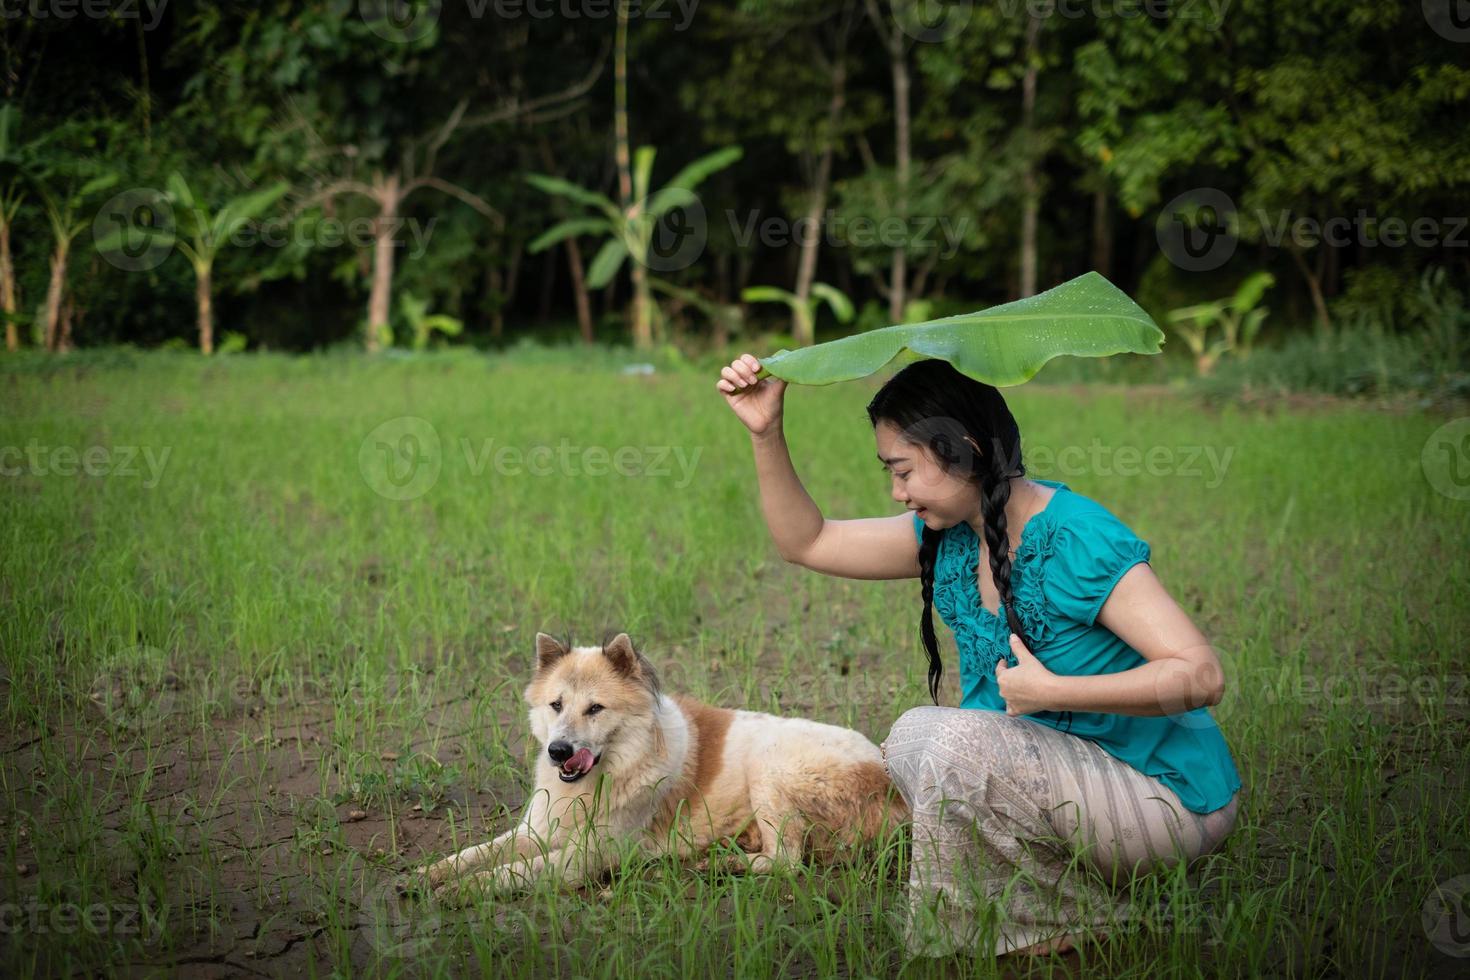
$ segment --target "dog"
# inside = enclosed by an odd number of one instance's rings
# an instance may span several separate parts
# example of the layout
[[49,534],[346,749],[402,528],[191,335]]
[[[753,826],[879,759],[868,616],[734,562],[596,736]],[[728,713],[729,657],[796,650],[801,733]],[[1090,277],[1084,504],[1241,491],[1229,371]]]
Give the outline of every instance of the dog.
[[878,747],[857,731],[813,721],[711,706],[685,696],[663,694],[655,669],[623,632],[604,646],[570,647],[544,633],[537,633],[534,675],[524,692],[532,732],[540,744],[533,793],[517,827],[419,870],[437,895],[455,884],[506,891],[549,876],[573,887],[591,882],[618,864],[620,849],[606,844],[627,843],[650,855],[673,853],[681,860],[705,855],[715,843],[733,844],[736,852],[725,857],[739,870],[759,873],[812,856],[832,859],[840,849],[875,840],[884,830],[908,819],[908,807],[890,782]]

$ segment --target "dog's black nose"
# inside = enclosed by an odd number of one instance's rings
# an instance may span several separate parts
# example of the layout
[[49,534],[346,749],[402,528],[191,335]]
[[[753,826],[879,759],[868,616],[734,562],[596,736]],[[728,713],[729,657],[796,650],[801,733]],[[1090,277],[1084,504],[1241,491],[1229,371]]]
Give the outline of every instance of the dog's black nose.
[[559,765],[563,763],[574,754],[574,750],[572,746],[569,742],[559,740],[553,742],[548,745],[547,751],[550,758],[553,762]]

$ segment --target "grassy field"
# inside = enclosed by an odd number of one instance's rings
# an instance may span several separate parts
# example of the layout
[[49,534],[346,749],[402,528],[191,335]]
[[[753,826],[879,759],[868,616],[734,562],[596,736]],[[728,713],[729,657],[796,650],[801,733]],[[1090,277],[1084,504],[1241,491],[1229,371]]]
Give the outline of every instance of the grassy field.
[[[396,874],[504,828],[525,799],[530,742],[521,701],[538,629],[592,643],[626,630],[660,669],[666,686],[724,705],[798,714],[857,728],[878,742],[903,709],[926,702],[917,583],[831,580],[781,562],[761,520],[749,440],[703,368],[624,373],[618,356],[233,357],[117,353],[0,366],[0,695],[3,699],[0,906],[4,974],[379,975],[892,976],[905,967],[888,915],[902,905],[908,855],[902,834],[846,866],[759,878],[635,866],[588,893],[538,892],[457,910],[397,900]],[[1203,406],[1164,389],[1034,384],[1006,391],[1024,432],[1032,472],[1102,501],[1153,545],[1153,568],[1216,644],[1227,669],[1227,697],[1215,710],[1245,781],[1240,821],[1222,852],[1139,890],[1173,915],[1083,951],[1087,975],[1431,976],[1470,972],[1470,904],[1446,913],[1437,896],[1470,892],[1470,654],[1470,506],[1442,467],[1427,474],[1420,456],[1446,418],[1331,403],[1294,408]],[[862,408],[881,379],[788,392],[786,430],[800,474],[829,518],[895,513]],[[995,961],[967,957],[907,964],[905,975],[992,975]],[[1062,958],[999,966],[1003,974],[1065,973]]]

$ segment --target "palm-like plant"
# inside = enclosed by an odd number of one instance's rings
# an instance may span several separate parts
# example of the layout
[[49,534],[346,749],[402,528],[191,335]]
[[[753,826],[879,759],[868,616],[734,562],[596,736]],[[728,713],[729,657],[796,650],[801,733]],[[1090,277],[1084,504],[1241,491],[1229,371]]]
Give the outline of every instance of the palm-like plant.
[[141,234],[149,246],[176,248],[190,261],[195,273],[198,341],[200,351],[208,356],[214,352],[214,325],[212,309],[213,267],[219,252],[247,224],[262,215],[285,194],[290,185],[281,182],[229,199],[216,210],[211,210],[178,171],[168,177],[163,201],[171,211],[172,221],[161,227],[119,229],[96,244],[101,252],[113,251],[125,246],[132,235]]
[[646,348],[652,344],[651,284],[647,275],[654,234],[659,222],[675,210],[698,202],[694,188],[710,175],[735,163],[742,155],[741,148],[731,146],[709,154],[684,167],[660,190],[650,193],[651,175],[656,149],[646,145],[636,151],[633,170],[633,202],[625,210],[605,196],[561,178],[535,173],[526,176],[526,180],[541,191],[577,204],[593,213],[559,222],[537,237],[527,248],[534,254],[573,236],[588,234],[607,237],[588,269],[587,286],[593,290],[606,285],[631,256],[633,262],[634,310],[633,332],[635,347]]
[[5,321],[6,349],[16,351],[19,345],[18,325],[27,318],[17,312],[18,298],[11,246],[11,232],[15,218],[24,199],[23,174],[27,147],[18,141],[19,111],[9,102],[0,104],[0,315]]
[[60,330],[62,306],[72,246],[76,238],[92,222],[81,214],[84,206],[91,197],[115,184],[119,178],[118,173],[102,173],[87,180],[78,186],[72,181],[59,186],[40,183],[38,190],[51,229],[53,241],[47,297],[44,309],[45,348],[52,351],[66,351],[70,345],[69,330]]
[[[1180,335],[1195,356],[1197,373],[1202,376],[1211,373],[1221,356],[1232,350],[1242,357],[1249,356],[1255,338],[1269,310],[1256,305],[1275,281],[1271,273],[1262,271],[1249,276],[1229,299],[1188,306],[1171,311],[1166,317],[1170,327]],[[1211,342],[1210,331],[1216,325],[1221,334]]]
[[428,314],[428,300],[422,300],[405,290],[399,296],[399,310],[412,332],[412,346],[415,351],[421,351],[427,348],[431,333],[436,330],[447,336],[456,336],[463,332],[463,321],[446,314]]
[[774,286],[758,286],[748,287],[742,291],[741,298],[747,302],[778,302],[787,305],[792,313],[795,326],[795,342],[801,347],[811,346],[815,341],[815,319],[817,310],[822,303],[826,303],[841,323],[850,323],[854,317],[854,308],[849,298],[839,290],[825,283],[812,283],[810,296],[804,301],[795,293]]

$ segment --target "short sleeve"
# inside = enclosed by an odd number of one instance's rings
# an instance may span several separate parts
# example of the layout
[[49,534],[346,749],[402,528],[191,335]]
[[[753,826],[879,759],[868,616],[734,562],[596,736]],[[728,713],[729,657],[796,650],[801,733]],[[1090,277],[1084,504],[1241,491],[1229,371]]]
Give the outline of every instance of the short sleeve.
[[1058,529],[1045,575],[1046,596],[1063,616],[1089,626],[1094,624],[1098,614],[1119,579],[1136,564],[1150,561],[1151,547],[1113,515],[1104,513],[1066,524]]
[[912,517],[915,528],[916,538],[922,544],[924,524],[923,520],[916,513],[912,513]]

